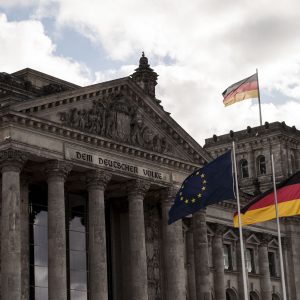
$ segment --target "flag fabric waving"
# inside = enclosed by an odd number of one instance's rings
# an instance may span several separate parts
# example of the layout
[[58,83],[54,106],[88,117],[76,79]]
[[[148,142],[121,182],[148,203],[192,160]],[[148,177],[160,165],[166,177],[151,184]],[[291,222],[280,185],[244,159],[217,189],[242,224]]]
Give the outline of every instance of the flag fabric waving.
[[232,170],[231,151],[229,151],[212,161],[202,168],[197,170],[185,179],[181,187],[176,195],[174,203],[169,212],[169,217],[168,224],[172,223],[209,205],[226,200],[234,199]]
[[[286,180],[277,185],[278,213],[279,217],[286,217],[295,215],[300,214],[300,171],[299,171],[293,175]],[[276,218],[275,204],[274,199],[274,193],[273,188],[259,196],[246,206],[241,209],[241,215],[242,225],[248,225],[252,224],[266,221],[271,220]],[[234,227],[238,227],[238,216],[236,212],[233,218]]]
[[258,98],[259,93],[258,88],[258,79],[257,72],[249,77],[246,78],[236,83],[235,83],[226,89],[222,94],[224,98],[223,101],[224,105],[227,106],[246,99],[253,98]]

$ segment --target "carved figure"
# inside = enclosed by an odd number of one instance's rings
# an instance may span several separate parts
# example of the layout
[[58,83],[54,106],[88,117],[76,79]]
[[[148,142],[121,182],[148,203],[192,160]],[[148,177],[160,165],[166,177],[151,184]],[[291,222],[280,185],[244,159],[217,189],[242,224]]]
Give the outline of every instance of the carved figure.
[[89,109],[81,109],[73,108],[66,112],[60,112],[60,121],[65,125],[95,134],[118,140],[122,142],[129,143],[149,149],[153,151],[164,153],[167,152],[172,152],[171,145],[167,143],[166,138],[161,136],[157,133],[153,132],[145,123],[143,119],[142,111],[133,106],[130,100],[121,94],[116,95],[110,95],[105,98],[101,98],[92,102],[92,107]]

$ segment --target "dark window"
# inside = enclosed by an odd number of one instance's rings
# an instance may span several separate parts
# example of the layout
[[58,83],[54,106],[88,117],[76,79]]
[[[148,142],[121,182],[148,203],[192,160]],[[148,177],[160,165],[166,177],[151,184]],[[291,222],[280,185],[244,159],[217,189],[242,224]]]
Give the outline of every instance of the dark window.
[[30,236],[29,234],[30,242],[30,299],[37,300],[41,300],[48,299],[48,236],[47,229],[48,231],[47,192],[46,187],[35,186],[31,186],[29,196],[29,220]]
[[250,300],[259,300],[259,298],[257,294],[255,292],[251,291],[250,294]]
[[232,258],[231,245],[229,244],[224,244],[224,269],[227,270],[231,270],[233,269],[232,264]]
[[80,299],[81,300],[86,300],[88,292],[87,283],[87,246],[86,248],[87,240],[87,231],[86,227],[87,213],[86,201],[84,197],[72,194],[68,194],[66,203],[67,229],[68,242],[67,246],[68,262],[69,294],[70,300]]
[[254,254],[254,249],[250,248],[247,248],[246,251],[246,263],[247,269],[249,273],[255,273],[255,269]]
[[274,252],[268,252],[269,266],[270,274],[273,278],[274,277],[276,276],[276,256]]
[[248,164],[247,160],[244,159],[240,161],[240,166],[241,174],[242,178],[247,178],[249,177]]
[[296,168],[296,163],[294,155],[291,155],[291,165],[292,171],[291,169],[292,173],[292,174],[296,172],[297,166]]
[[236,294],[233,289],[229,288],[227,289],[226,290],[226,300],[237,300],[237,298]]
[[265,156],[262,155],[257,158],[258,174],[261,175],[266,174],[266,163]]

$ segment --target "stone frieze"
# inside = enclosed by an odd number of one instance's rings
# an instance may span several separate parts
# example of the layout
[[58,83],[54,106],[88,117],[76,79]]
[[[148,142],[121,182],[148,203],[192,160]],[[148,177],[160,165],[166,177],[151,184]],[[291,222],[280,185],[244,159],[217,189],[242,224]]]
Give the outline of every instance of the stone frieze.
[[167,139],[146,123],[142,111],[131,103],[130,99],[121,94],[117,95],[111,95],[105,98],[101,98],[93,101],[91,109],[85,108],[81,109],[73,108],[66,112],[59,112],[60,120],[64,125],[84,131],[102,136],[125,143],[142,147],[155,152],[172,154],[173,150],[171,144],[167,142]]

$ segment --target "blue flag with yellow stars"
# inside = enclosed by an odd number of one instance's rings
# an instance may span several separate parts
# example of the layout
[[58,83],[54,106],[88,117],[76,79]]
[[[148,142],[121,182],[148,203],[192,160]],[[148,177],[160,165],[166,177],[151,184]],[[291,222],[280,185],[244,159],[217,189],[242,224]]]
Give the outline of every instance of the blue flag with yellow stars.
[[212,204],[226,200],[235,199],[233,182],[233,178],[231,154],[231,150],[230,150],[209,163],[202,168],[195,171],[185,179],[175,198],[174,203],[169,212],[168,224],[170,224],[207,206]]

